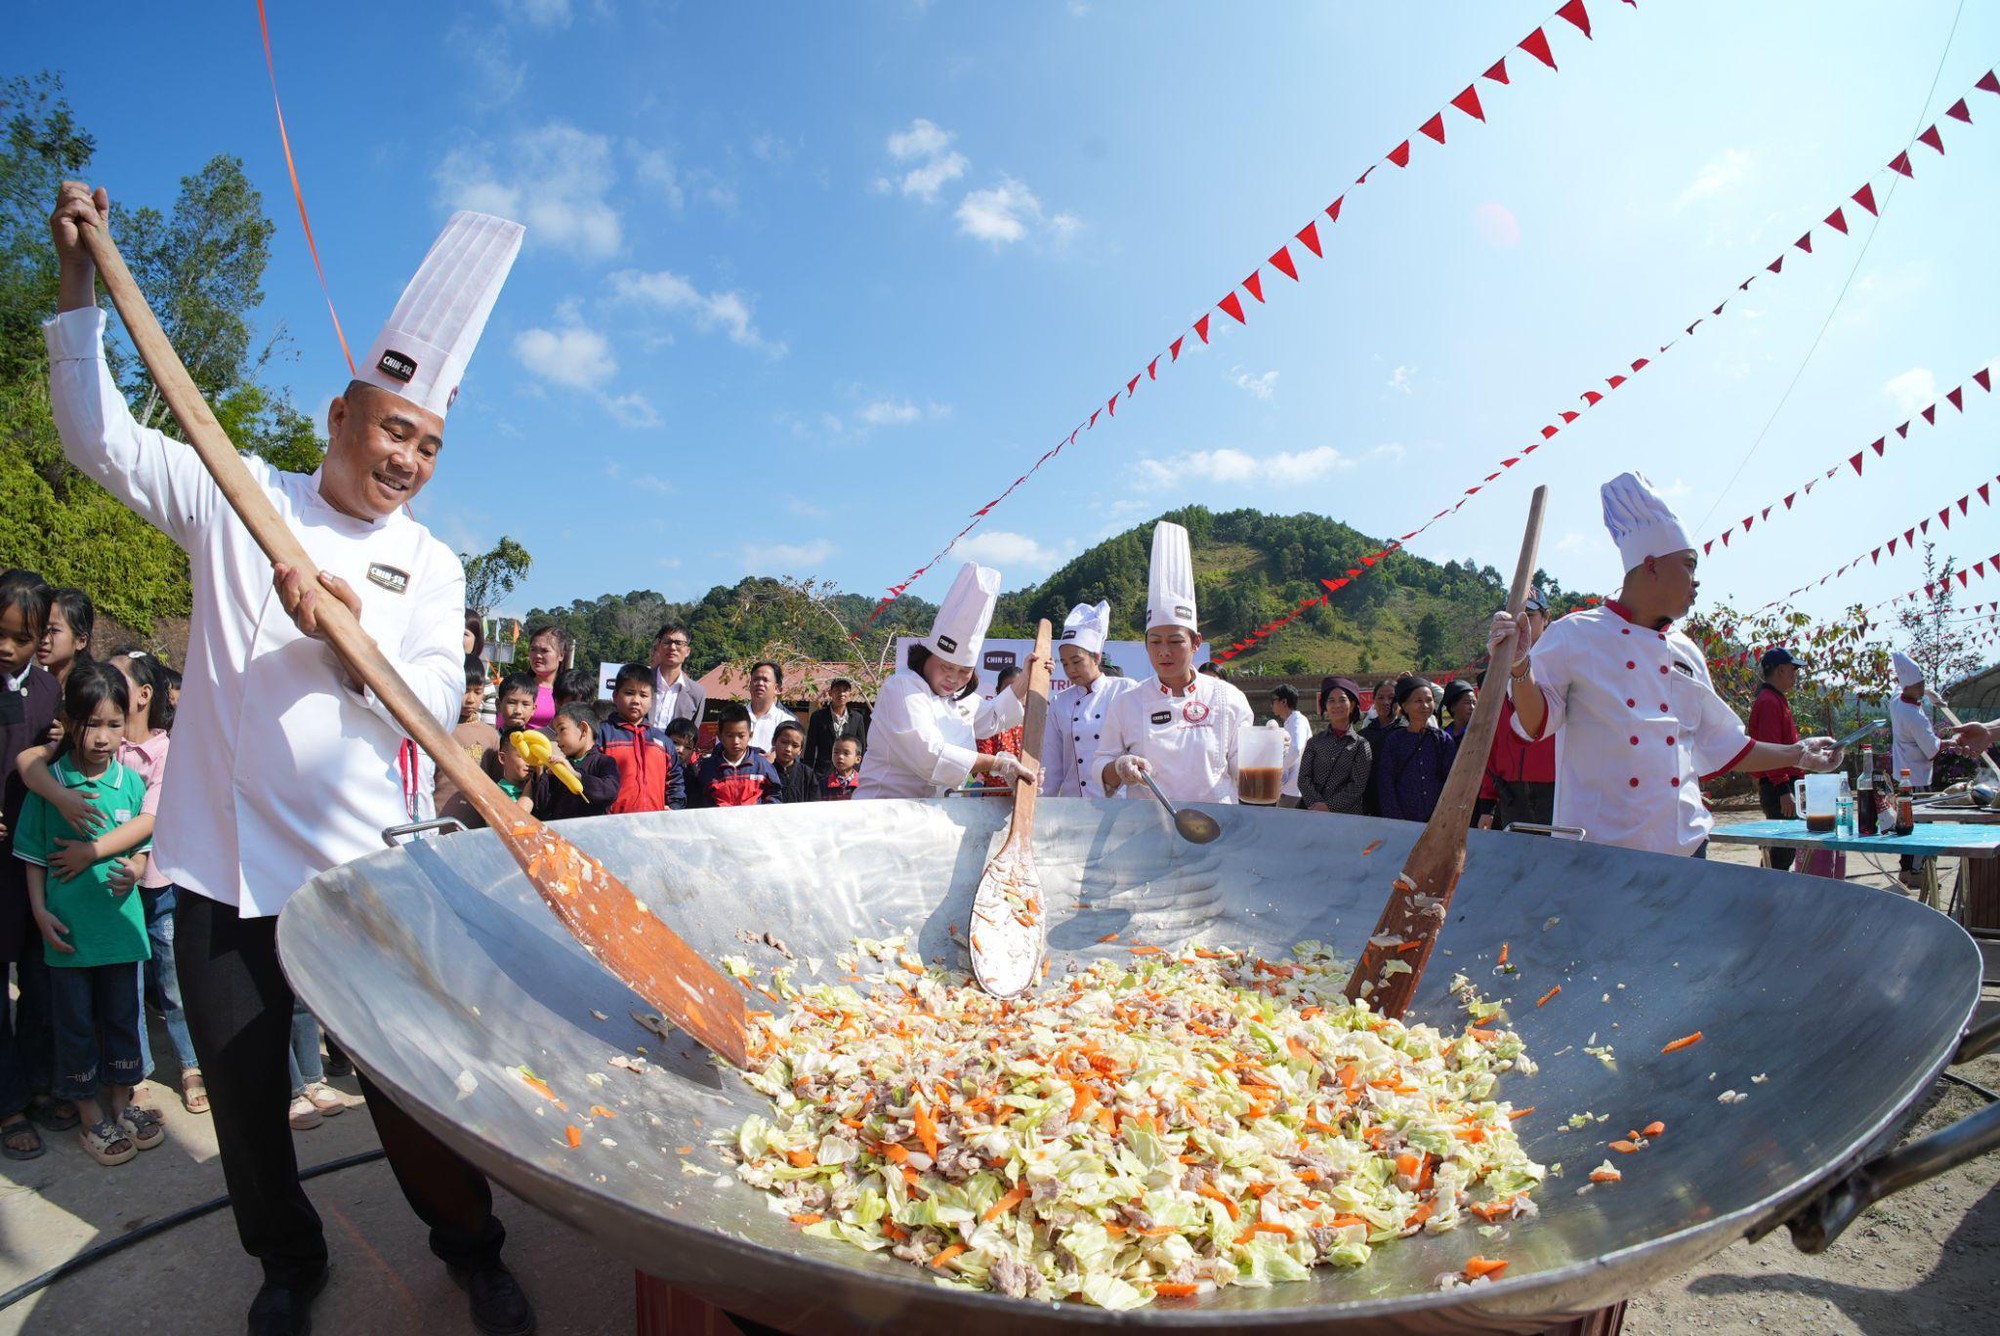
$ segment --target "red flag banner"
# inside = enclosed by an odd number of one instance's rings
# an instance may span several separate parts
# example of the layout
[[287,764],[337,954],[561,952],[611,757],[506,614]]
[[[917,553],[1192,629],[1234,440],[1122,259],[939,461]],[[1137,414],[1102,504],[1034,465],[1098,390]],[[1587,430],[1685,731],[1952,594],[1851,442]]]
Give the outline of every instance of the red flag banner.
[[[1774,598],[1753,612],[1762,612],[1799,595],[1825,580],[1838,577],[1870,556],[1870,552],[1864,552],[1817,581],[1808,581],[1778,598]],[[1950,514],[1952,506],[1957,505],[1962,513],[1966,513],[1974,493],[1970,492],[1947,504],[1935,514],[1941,521]],[[1987,495],[1993,483],[2000,482],[2000,475],[1979,484],[1974,490],[1982,504],[1991,506]],[[1900,536],[1905,556],[1915,549],[1912,538],[1917,529],[1905,529]],[[1893,558],[1896,554],[1898,538],[1892,537],[1878,547]],[[1928,524],[1929,516],[1919,526]]]

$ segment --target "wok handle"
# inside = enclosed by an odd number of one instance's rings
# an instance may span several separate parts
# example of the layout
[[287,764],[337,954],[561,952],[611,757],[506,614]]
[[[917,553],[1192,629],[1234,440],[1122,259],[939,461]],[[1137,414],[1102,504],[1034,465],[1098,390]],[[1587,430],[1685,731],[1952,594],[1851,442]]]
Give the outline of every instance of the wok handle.
[[[1825,1251],[1861,1213],[1886,1196],[1932,1178],[2000,1147],[2000,1104],[1993,1104],[1913,1143],[1880,1156],[1852,1171],[1785,1221],[1796,1248],[1811,1255]],[[1981,1055],[2000,1044],[2000,1018],[1966,1032],[1952,1062],[1964,1062]]]

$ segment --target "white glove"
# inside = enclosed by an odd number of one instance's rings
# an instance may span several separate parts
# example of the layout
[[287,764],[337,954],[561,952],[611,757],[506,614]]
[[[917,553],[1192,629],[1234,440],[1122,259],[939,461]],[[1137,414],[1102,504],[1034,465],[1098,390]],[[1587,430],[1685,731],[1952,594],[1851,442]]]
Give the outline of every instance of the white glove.
[[1518,623],[1504,608],[1494,614],[1489,625],[1488,652],[1497,657],[1510,636],[1514,641],[1510,671],[1518,671],[1528,660],[1532,646],[1530,626],[1524,621]]
[[1830,773],[1840,768],[1844,757],[1844,750],[1834,738],[1822,736],[1803,739],[1799,742],[1800,751],[1799,768],[1811,773]]
[[994,763],[989,773],[1005,785],[1011,786],[1019,782],[1038,783],[1040,777],[1037,769],[1023,758],[1010,753],[1001,752],[994,755]]
[[1134,755],[1123,755],[1114,762],[1114,773],[1122,785],[1137,785],[1143,782],[1143,777],[1150,773],[1151,765],[1145,758]]

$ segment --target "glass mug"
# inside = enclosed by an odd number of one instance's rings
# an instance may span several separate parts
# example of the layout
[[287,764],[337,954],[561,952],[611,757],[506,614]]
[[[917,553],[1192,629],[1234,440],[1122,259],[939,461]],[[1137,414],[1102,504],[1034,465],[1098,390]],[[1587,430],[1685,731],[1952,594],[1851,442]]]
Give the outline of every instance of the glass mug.
[[1256,805],[1275,805],[1280,802],[1289,736],[1281,727],[1268,726],[1243,730],[1239,736],[1237,796],[1241,803]]

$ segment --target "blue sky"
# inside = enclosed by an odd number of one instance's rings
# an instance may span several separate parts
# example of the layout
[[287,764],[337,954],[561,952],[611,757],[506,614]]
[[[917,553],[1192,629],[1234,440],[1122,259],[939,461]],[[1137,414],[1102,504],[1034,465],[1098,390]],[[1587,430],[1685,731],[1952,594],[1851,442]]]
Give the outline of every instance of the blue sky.
[[[458,205],[511,213],[530,235],[452,416],[445,459],[417,512],[461,550],[512,533],[537,561],[513,608],[646,587],[688,599],[748,573],[814,575],[869,594],[903,576],[1344,188],[1550,13],[1555,5],[912,4],[675,6],[616,0],[476,0],[399,9],[393,22],[344,23],[345,6],[270,5],[282,93],[322,255],[350,342],[364,348],[442,220]],[[1377,169],[1294,284],[1265,268],[1267,303],[1162,374],[999,508],[967,548],[1020,586],[1104,535],[1180,503],[1325,513],[1381,537],[1411,529],[1599,382],[1676,334],[1835,206],[1945,108],[2000,58],[2000,6],[1950,4],[1591,3],[1595,41],[1551,21],[1558,74],[1513,51],[1509,88],[1478,79],[1487,125],[1447,112],[1448,146],[1419,140],[1409,170]],[[2000,355],[1992,223],[2000,204],[2000,96],[1974,93],[1972,127],[1945,121],[1946,159],[1920,148],[1860,261],[1869,228],[1817,243],[1412,547],[1510,569],[1529,488],[1552,486],[1543,563],[1574,587],[1608,588],[1618,563],[1597,519],[1597,483],[1628,466],[1650,473],[1703,537],[1776,500]],[[84,36],[49,8],[12,12],[0,66],[59,69],[100,148],[94,175],[118,197],[167,205],[177,180],[219,150],[242,155],[279,227],[261,320],[288,328],[300,354],[282,373],[302,402],[320,406],[346,379],[285,179],[252,4],[126,7]],[[1968,404],[1709,560],[1704,590],[1752,606],[1826,572],[1999,471],[2000,400],[1973,391]],[[1899,557],[1800,600],[1816,616],[1907,589],[1918,566]],[[1992,512],[1976,509],[1940,545],[1970,562],[2000,545]],[[913,591],[939,596],[953,561]]]

